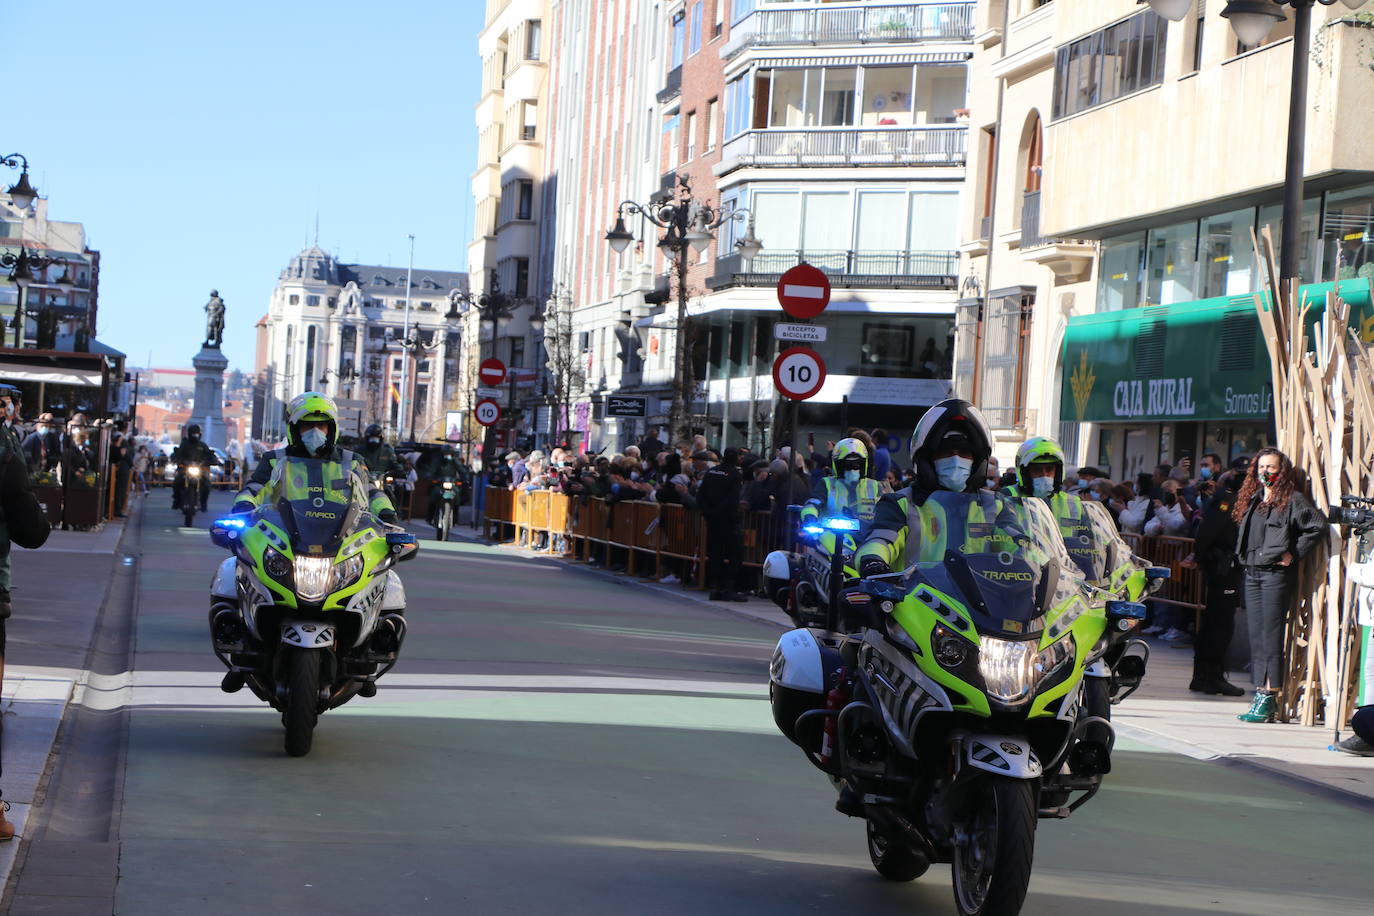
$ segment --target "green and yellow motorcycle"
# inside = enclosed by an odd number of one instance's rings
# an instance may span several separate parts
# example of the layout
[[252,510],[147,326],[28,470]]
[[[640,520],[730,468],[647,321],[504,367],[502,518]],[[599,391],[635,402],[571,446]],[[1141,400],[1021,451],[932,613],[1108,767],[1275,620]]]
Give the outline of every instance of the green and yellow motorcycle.
[[1122,600],[1091,584],[1068,554],[1059,524],[1042,500],[1021,500],[983,491],[976,493],[936,492],[913,515],[906,571],[862,580],[845,592],[844,617],[834,631],[795,629],[779,639],[770,667],[770,695],[775,723],[840,790],[837,810],[866,819],[870,859],[881,876],[912,881],[934,862],[952,862],[955,901],[964,915],[1018,913],[1029,883],[1037,817],[1066,817],[1095,793],[1110,762],[1111,723],[1083,710],[1085,673],[1112,647],[1114,633],[1127,634],[1146,613],[1143,603]]
[[[329,500],[309,489],[301,497],[268,499],[260,509],[216,519],[210,530],[213,542],[234,554],[221,564],[212,584],[209,622],[214,652],[229,670],[222,687],[231,693],[245,686],[283,715],[286,753],[301,757],[309,752],[318,715],[357,696],[375,696],[377,679],[394,666],[406,634],[404,587],[392,566],[417,555],[416,536],[387,525],[371,514],[361,479],[352,474],[341,485],[348,493],[329,492]],[[314,459],[290,459],[301,465]]]

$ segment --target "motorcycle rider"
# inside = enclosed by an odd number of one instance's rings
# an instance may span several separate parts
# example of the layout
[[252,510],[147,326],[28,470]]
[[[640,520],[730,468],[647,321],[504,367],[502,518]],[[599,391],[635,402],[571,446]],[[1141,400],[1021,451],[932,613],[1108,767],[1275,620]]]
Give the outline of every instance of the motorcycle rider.
[[368,497],[368,510],[385,523],[395,525],[397,521],[396,511],[384,492],[372,485],[364,470],[365,465],[354,452],[338,447],[338,410],[332,399],[318,392],[309,391],[296,396],[287,406],[287,447],[266,452],[261,458],[250,479],[236,496],[233,508],[234,513],[252,511],[260,505],[268,492],[265,488],[271,480],[279,462],[314,459],[322,462],[320,469],[323,478],[319,483],[328,493],[346,489],[349,475],[357,475]]
[[427,503],[427,520],[433,526],[437,520],[437,511],[440,501],[438,494],[442,492],[442,484],[447,478],[457,486],[462,482],[462,466],[457,457],[456,451],[452,445],[445,444],[440,455],[431,466],[429,474],[429,489]]
[[395,470],[399,462],[392,446],[383,439],[381,425],[373,423],[364,430],[364,442],[357,452],[366,464],[368,472],[374,476],[379,476]]
[[200,510],[205,511],[208,503],[209,489],[208,468],[213,465],[221,465],[220,461],[214,452],[201,438],[201,429],[198,424],[192,423],[186,427],[181,443],[174,450],[169,459],[177,465],[172,492],[172,507],[174,511],[180,508],[179,497],[180,489],[185,477],[185,468],[189,465],[200,465],[204,470],[200,479]]
[[811,497],[801,510],[800,517],[803,525],[813,521],[822,515],[855,517],[866,523],[871,522],[882,492],[879,482],[869,475],[872,466],[868,450],[861,440],[851,437],[840,440],[831,451],[832,476],[823,477],[814,485]]
[[913,437],[911,460],[916,479],[908,488],[882,496],[877,506],[871,528],[855,559],[862,578],[903,569],[910,561],[943,560],[945,527],[925,503],[930,494],[939,490],[961,493],[978,493],[985,481],[987,462],[992,453],[991,434],[986,423],[972,403],[952,397],[933,406],[921,417]]
[[1092,578],[1096,578],[1092,573],[1097,553],[1091,540],[1085,541],[1080,535],[1090,532],[1090,526],[1080,497],[1063,489],[1064,477],[1064,454],[1062,449],[1052,438],[1036,436],[1027,440],[1018,448],[1015,465],[1016,484],[1004,490],[1005,495],[1024,498],[1040,498],[1045,500],[1058,521],[1070,556]]

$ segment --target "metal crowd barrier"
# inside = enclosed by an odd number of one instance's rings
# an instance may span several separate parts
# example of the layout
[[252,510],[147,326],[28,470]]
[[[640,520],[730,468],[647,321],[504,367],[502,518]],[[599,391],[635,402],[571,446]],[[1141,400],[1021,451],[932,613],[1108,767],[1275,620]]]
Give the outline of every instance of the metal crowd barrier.
[[[563,555],[584,563],[613,549],[625,552],[625,573],[660,579],[676,560],[683,584],[703,589],[709,548],[703,516],[680,505],[637,501],[607,502],[600,498],[578,498],[550,490],[514,491],[492,486],[485,490],[484,536],[503,540],[510,536],[518,546],[534,547],[536,534],[546,535],[540,552]],[[1171,570],[1171,577],[1149,600],[1202,612],[1205,603],[1201,570],[1180,565],[1193,551],[1193,539],[1164,536],[1149,537],[1125,533],[1121,535],[1136,554]],[[769,551],[785,547],[777,540],[772,513],[761,511],[745,514],[742,525],[742,565],[760,569]]]

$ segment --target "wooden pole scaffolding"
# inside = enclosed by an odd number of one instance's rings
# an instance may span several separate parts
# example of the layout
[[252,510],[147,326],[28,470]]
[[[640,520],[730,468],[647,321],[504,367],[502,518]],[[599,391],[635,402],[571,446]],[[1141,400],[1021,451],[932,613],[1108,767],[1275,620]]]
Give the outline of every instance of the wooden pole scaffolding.
[[[1303,298],[1296,280],[1279,287],[1272,237],[1267,227],[1255,241],[1260,260],[1268,268],[1268,289],[1254,296],[1258,319],[1270,353],[1277,445],[1306,478],[1307,490],[1320,510],[1339,503],[1341,495],[1374,495],[1374,369],[1369,344],[1360,339],[1358,323],[1352,327],[1350,308],[1335,289],[1327,293],[1320,318],[1309,317],[1316,304]],[[1303,561],[1286,631],[1287,671],[1278,709],[1281,720],[1343,727],[1353,711],[1359,677],[1355,590],[1346,580],[1345,565],[1358,559],[1356,538],[1344,538],[1344,529],[1332,525],[1328,542]]]

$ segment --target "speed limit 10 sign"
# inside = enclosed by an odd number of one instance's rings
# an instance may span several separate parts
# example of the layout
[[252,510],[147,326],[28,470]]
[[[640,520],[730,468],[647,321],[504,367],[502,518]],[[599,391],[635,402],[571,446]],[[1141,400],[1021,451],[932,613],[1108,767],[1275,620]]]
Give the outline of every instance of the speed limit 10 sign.
[[484,426],[490,426],[497,422],[500,418],[501,414],[500,406],[493,400],[482,400],[477,403],[474,408],[474,414],[477,421]]
[[795,347],[780,352],[773,366],[773,377],[775,386],[779,393],[792,400],[806,400],[818,393],[823,385],[826,375],[824,359],[816,351],[803,347]]

